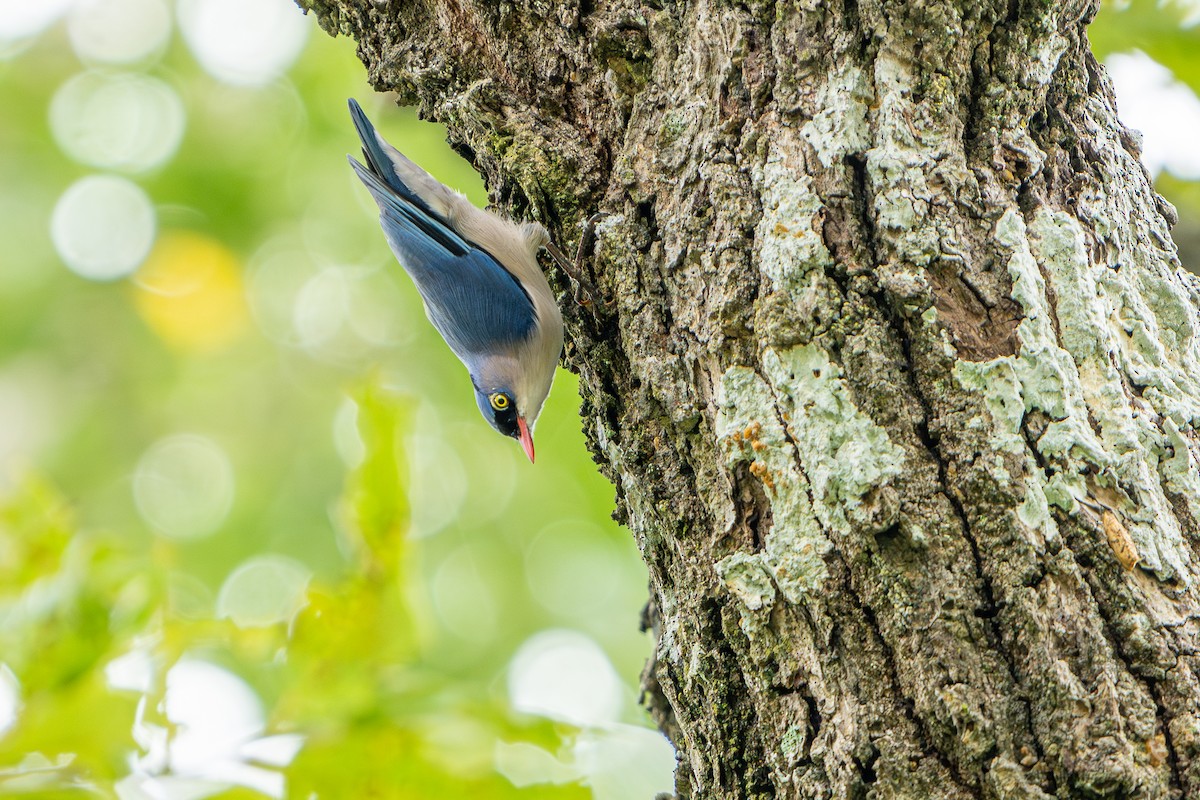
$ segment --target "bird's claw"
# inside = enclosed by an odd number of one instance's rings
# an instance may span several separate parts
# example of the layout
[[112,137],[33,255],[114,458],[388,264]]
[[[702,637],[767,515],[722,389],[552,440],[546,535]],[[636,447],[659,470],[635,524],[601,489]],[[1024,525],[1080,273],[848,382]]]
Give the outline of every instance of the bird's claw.
[[589,294],[585,294],[582,283],[576,282],[573,292],[573,298],[577,305],[590,310],[594,304],[593,297]]
[[574,283],[573,298],[577,304],[589,309],[593,307],[598,293],[594,286],[583,274],[581,262],[578,258],[573,264],[553,242],[546,242],[545,247],[558,265]]

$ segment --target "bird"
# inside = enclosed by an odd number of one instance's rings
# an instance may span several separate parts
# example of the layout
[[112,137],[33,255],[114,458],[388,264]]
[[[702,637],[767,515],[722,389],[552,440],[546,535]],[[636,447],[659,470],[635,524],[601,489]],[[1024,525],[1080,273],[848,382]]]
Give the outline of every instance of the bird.
[[361,144],[365,165],[348,155],[350,164],[379,207],[381,227],[392,252],[412,280],[423,301],[427,318],[469,373],[480,414],[498,433],[518,440],[531,464],[535,458],[533,431],[552,384],[564,341],[564,325],[559,305],[537,261],[538,250],[545,247],[560,264],[564,260],[543,225],[533,222],[517,223],[474,206],[464,195],[442,184],[382,138],[353,97],[349,101],[350,114]]

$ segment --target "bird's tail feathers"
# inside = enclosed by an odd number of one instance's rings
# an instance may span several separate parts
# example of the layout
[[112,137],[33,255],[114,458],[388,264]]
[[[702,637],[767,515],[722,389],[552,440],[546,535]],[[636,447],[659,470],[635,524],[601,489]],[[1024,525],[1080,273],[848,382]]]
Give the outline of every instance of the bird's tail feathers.
[[401,232],[434,242],[454,255],[465,255],[471,247],[465,240],[446,225],[439,216],[430,213],[424,204],[413,200],[410,193],[399,193],[373,170],[348,155],[349,163],[366,186],[381,209],[381,215],[397,226]]
[[465,197],[445,186],[391,145],[382,139],[358,103],[352,97],[349,101],[351,116],[362,145],[362,151],[369,167],[392,189],[402,197],[445,220],[450,219],[459,203],[467,203]]
[[352,120],[361,143],[363,155],[371,171],[394,191],[410,201],[427,205],[401,178],[396,170],[392,159],[384,149],[385,145],[371,122],[357,101],[351,97],[348,102]]

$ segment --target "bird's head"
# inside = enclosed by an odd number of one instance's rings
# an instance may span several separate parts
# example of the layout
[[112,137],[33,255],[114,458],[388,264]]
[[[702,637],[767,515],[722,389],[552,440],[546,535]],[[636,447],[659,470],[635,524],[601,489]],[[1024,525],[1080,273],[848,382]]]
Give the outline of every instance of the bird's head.
[[476,384],[475,389],[476,401],[481,413],[490,425],[501,434],[518,440],[531,463],[534,462],[534,447],[532,436],[531,424],[521,412],[516,393],[506,387]]

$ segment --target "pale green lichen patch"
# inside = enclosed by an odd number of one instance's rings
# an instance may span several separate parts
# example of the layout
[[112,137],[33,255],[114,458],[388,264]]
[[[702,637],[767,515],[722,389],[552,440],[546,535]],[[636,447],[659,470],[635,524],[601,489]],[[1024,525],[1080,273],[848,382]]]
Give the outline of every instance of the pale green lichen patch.
[[822,531],[810,503],[808,481],[797,467],[794,451],[780,422],[771,388],[753,370],[745,367],[733,367],[722,376],[716,431],[725,449],[727,464],[749,463],[751,474],[763,484],[771,504],[773,521],[771,529],[764,538],[764,550],[744,558],[757,560],[773,578],[776,586],[790,602],[799,603],[807,593],[817,589],[828,575],[822,556],[830,549],[830,543]]
[[[1050,307],[1045,284],[1038,262],[1031,252],[1024,220],[1014,210],[1009,210],[998,223],[996,238],[999,244],[1010,251],[1008,270],[1012,283],[1012,297],[1021,305],[1025,316],[1017,328],[1022,350],[1012,361],[1021,384],[1026,410],[1040,409],[1053,420],[1087,420],[1087,408],[1078,392],[1072,389],[1079,384],[1076,366],[1069,353],[1058,346],[1054,324],[1055,310]],[[1088,442],[1085,449],[1095,453],[1099,449]],[[1083,438],[1091,435],[1081,431]]]
[[[996,242],[1009,251],[1008,270],[1012,283],[1012,296],[1024,310],[1024,318],[1018,326],[1021,349],[1019,354],[973,365],[960,364],[956,371],[962,386],[983,392],[990,411],[1002,411],[993,441],[998,447],[1011,449],[1025,413],[1037,409],[1052,419],[1036,446],[1047,457],[1064,456],[1085,458],[1093,467],[1103,469],[1109,465],[1110,459],[1088,424],[1088,407],[1084,401],[1077,364],[1068,351],[1059,346],[1055,326],[1056,310],[1050,307],[1045,280],[1038,262],[1031,250],[1024,220],[1012,209],[999,221],[996,232]],[[1073,248],[1060,246],[1057,252],[1067,260],[1075,258]],[[1014,395],[1021,397],[1021,416],[1015,416]],[[994,381],[986,380],[1002,374],[1009,379]]]
[[746,608],[756,611],[769,606],[773,603],[776,594],[771,574],[757,554],[748,554],[739,552],[722,559],[716,566],[717,574],[734,596],[738,598]]
[[718,564],[718,574],[733,594],[752,610],[763,606],[769,587],[761,581],[768,575],[785,598],[796,603],[828,577],[823,556],[832,547],[824,530],[848,532],[857,520],[876,519],[879,515],[864,513],[865,504],[878,502],[879,492],[904,466],[904,452],[888,439],[886,432],[855,408],[848,387],[824,351],[812,344],[779,351],[768,349],[763,354],[763,375],[743,366],[730,369],[723,376],[717,428],[730,466],[749,462],[749,472],[763,484],[772,507],[772,527],[764,538],[764,552],[751,555],[737,553]]
[[757,227],[759,269],[770,278],[776,289],[796,297],[816,289],[817,282],[827,268],[833,267],[833,259],[818,231],[819,216],[823,207],[820,199],[812,189],[811,178],[801,171],[791,169],[773,150],[756,177],[762,193],[762,217]]
[[[874,203],[877,223],[880,227],[916,234],[928,215],[930,206],[927,197],[931,195],[926,184],[923,169],[908,158],[904,151],[878,148],[870,152],[870,163],[873,174],[878,176],[877,184],[883,188],[876,193]],[[925,264],[937,253],[935,238],[918,251],[922,258],[912,259],[912,263]]]
[[1147,415],[1135,413],[1113,354],[1119,352],[1119,336],[1107,317],[1093,310],[1109,301],[1099,291],[1094,275],[1108,272],[1106,264],[1091,265],[1086,253],[1083,233],[1077,220],[1067,214],[1046,209],[1038,213],[1030,225],[1030,243],[1035,256],[1045,267],[1056,296],[1055,312],[1060,323],[1062,345],[1077,368],[1078,386],[1075,391],[1089,409],[1091,418],[1072,415],[1075,428],[1068,436],[1059,431],[1060,447],[1084,440],[1091,431],[1091,420],[1099,427],[1099,437],[1089,437],[1102,453],[1089,453],[1087,458],[1094,463],[1106,462],[1111,484],[1133,488],[1126,504],[1116,512],[1121,513],[1145,566],[1166,579],[1184,575],[1188,559],[1182,538],[1182,532],[1159,479],[1154,451],[1163,434]]
[[[1185,429],[1200,426],[1200,339],[1197,335],[1197,311],[1178,277],[1148,274],[1133,276],[1109,272],[1102,277],[1102,285],[1113,301],[1114,325],[1120,333],[1116,340],[1123,368],[1132,383],[1141,387],[1143,396],[1161,414]],[[1141,264],[1138,271],[1162,269],[1162,265]],[[1131,253],[1131,260],[1145,259],[1145,255]],[[1121,270],[1127,274],[1136,270]]]
[[1168,418],[1163,423],[1165,438],[1164,456],[1160,462],[1160,471],[1163,475],[1168,490],[1184,498],[1189,507],[1189,511],[1195,518],[1200,519],[1200,468],[1194,453],[1190,450],[1189,443],[1172,420]]
[[1025,490],[1024,499],[1017,509],[1017,515],[1019,519],[1028,530],[1038,533],[1044,542],[1049,542],[1058,538],[1058,529],[1049,509],[1049,501],[1043,486],[1031,473],[1024,478]]
[[[1059,472],[1051,475],[1045,484],[1044,491],[1048,504],[1070,513],[1077,513],[1079,509],[1077,499],[1086,497],[1088,491],[1085,478],[1079,474],[1074,472],[1063,473]],[[1033,469],[1032,463],[1027,463],[1027,468]]]
[[[1142,401],[1131,401],[1119,359],[1113,356],[1128,350],[1132,337],[1121,335],[1122,310],[1113,303],[1110,268],[1105,263],[1093,264],[1084,245],[1086,239],[1077,218],[1045,208],[1035,212],[1029,224],[1012,209],[997,224],[995,241],[1006,251],[1013,296],[1025,314],[1017,330],[1022,345],[1019,354],[982,363],[960,362],[954,370],[960,386],[982,396],[991,416],[992,442],[999,451],[1024,452],[1023,421],[1026,413],[1039,410],[1050,419],[1034,445],[1049,469],[1048,475],[1026,458],[1025,498],[1017,516],[1028,528],[1040,530],[1044,539],[1055,534],[1049,504],[1077,514],[1080,500],[1095,504],[1090,482],[1104,488],[1133,539],[1144,566],[1165,579],[1185,577],[1187,560],[1180,527],[1163,488],[1179,487],[1183,496],[1193,495],[1200,485],[1195,473],[1196,456],[1169,416],[1163,421],[1142,410]],[[1147,337],[1140,364],[1163,363],[1162,344]],[[1157,386],[1186,399],[1178,384],[1160,375]],[[1142,314],[1144,331],[1159,318]],[[1176,303],[1164,302],[1162,307],[1179,309]]]
[[994,426],[992,442],[997,451],[1020,454],[1024,452],[1025,442],[1021,432],[1021,426],[1025,413],[1025,403],[1022,393],[1022,385],[1010,356],[989,361],[977,362],[961,359],[955,364],[954,374],[960,386],[983,395]]
[[941,118],[934,123],[913,99],[920,78],[913,72],[911,61],[885,48],[874,61],[873,84],[877,107],[872,113],[875,131],[871,147],[867,152],[867,173],[872,191],[875,222],[893,250],[891,260],[920,267],[926,266],[940,256],[943,238],[953,242],[957,233],[938,229],[938,220],[930,215],[932,204],[940,193],[930,188],[929,177],[937,174],[939,182],[964,183],[971,179],[956,141],[938,147],[937,140],[949,136]]
[[791,763],[800,757],[806,741],[806,729],[802,726],[790,725],[780,739],[779,746],[781,752],[787,762]]
[[838,166],[846,155],[863,152],[870,146],[870,133],[867,117],[869,105],[873,100],[873,92],[865,71],[853,64],[840,66],[832,73],[818,94],[817,107],[821,109],[802,129],[802,134],[815,150],[821,163],[827,167]]
[[[1097,287],[1110,312],[1104,326],[1110,336],[1112,361],[1139,397],[1132,399],[1132,426],[1137,432],[1137,461],[1148,450],[1151,462],[1158,455],[1157,476],[1167,491],[1178,492],[1180,487],[1196,484],[1195,464],[1200,460],[1200,438],[1195,435],[1200,425],[1200,297],[1196,293],[1197,279],[1180,269],[1163,217],[1136,212],[1160,202],[1141,178],[1142,167],[1136,155],[1121,145],[1116,130],[1099,124],[1093,132],[1101,148],[1112,160],[1106,166],[1116,172],[1132,173],[1137,179],[1120,181],[1120,185],[1137,188],[1137,194],[1104,192],[1100,188],[1083,194],[1077,207],[1080,218],[1091,224],[1107,260],[1095,268]],[[1194,524],[1200,521],[1195,504],[1189,499],[1184,505]],[[1196,497],[1190,487],[1181,496]]]
[[864,496],[901,471],[904,461],[903,451],[892,443],[884,430],[858,411],[851,400],[849,388],[841,378],[839,369],[820,348],[814,345],[802,345],[782,351],[767,350],[763,358],[764,370],[789,418],[788,431],[810,484],[819,519],[827,526],[845,524],[845,512],[861,505]]

